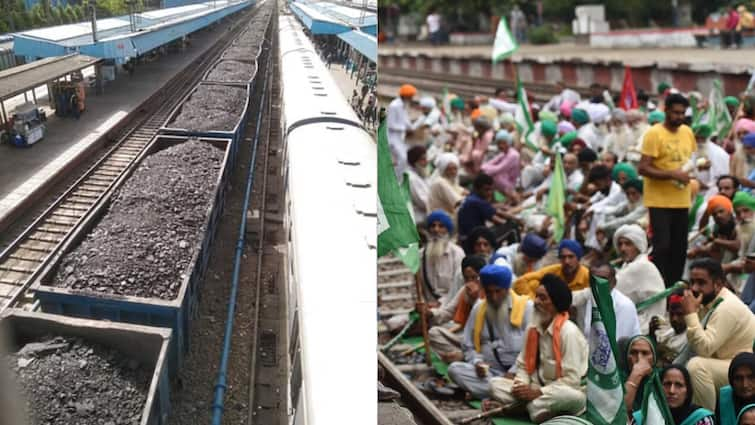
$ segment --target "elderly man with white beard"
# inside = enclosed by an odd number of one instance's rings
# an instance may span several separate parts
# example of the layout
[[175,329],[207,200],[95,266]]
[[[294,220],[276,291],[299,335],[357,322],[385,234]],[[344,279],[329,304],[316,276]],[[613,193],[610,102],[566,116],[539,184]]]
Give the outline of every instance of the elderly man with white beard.
[[[513,379],[506,377],[497,377],[490,380],[491,396],[510,412],[524,408],[533,422],[541,423],[560,414],[579,415],[584,411],[586,402],[585,389],[581,383],[588,370],[588,346],[580,328],[569,319],[568,311],[572,301],[572,294],[566,283],[556,275],[546,274],[536,292],[532,321],[525,332],[526,338],[523,348],[516,359],[516,374]],[[494,403],[489,403],[487,407],[492,408]]]
[[[634,302],[638,309],[638,315],[642,334],[647,334],[649,330],[649,325],[653,316],[664,317],[666,312],[666,298],[660,294],[666,289],[662,276],[656,266],[647,257],[648,244],[646,232],[637,224],[629,224],[618,227],[613,237],[613,243],[616,250],[621,256],[623,263],[616,273],[616,288]],[[660,297],[653,302],[655,295]]]
[[428,199],[428,208],[432,211],[440,209],[444,211],[451,216],[456,215],[456,210],[463,200],[467,191],[458,184],[458,174],[460,165],[458,155],[448,152],[440,155],[436,158],[435,163],[436,168],[433,174],[430,178],[430,185]]
[[425,293],[425,299],[430,302],[435,301],[442,304],[457,293],[461,287],[463,280],[460,267],[465,254],[462,248],[452,242],[451,236],[454,227],[451,217],[442,210],[437,210],[428,215],[427,220],[429,239],[420,252],[421,260],[421,272],[423,276]]
[[523,346],[525,330],[531,322],[533,304],[526,296],[519,296],[510,290],[512,278],[510,268],[492,263],[480,269],[480,278],[485,294],[485,300],[478,302],[472,310],[466,323],[462,343],[462,350],[464,354],[464,361],[454,362],[448,367],[448,376],[454,382],[477,399],[484,399],[490,397],[490,384],[491,378],[509,373],[509,369],[514,365],[516,358]]

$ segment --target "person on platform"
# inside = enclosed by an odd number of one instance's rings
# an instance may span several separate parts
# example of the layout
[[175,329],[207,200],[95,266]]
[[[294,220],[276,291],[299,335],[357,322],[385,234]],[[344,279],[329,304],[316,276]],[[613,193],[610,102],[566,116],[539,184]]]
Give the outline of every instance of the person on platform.
[[589,287],[589,269],[585,266],[580,264],[580,260],[584,254],[582,248],[577,241],[569,239],[563,239],[558,246],[558,255],[560,263],[544,267],[539,270],[521,275],[514,283],[514,291],[519,294],[534,297],[537,289],[540,285],[543,278],[549,274],[553,274],[567,283],[569,290],[576,290],[583,289]]
[[454,243],[451,236],[454,230],[452,218],[442,210],[436,210],[427,216],[427,223],[429,239],[420,252],[422,275],[426,289],[425,300],[435,300],[441,303],[447,302],[449,298],[455,295],[463,281],[459,267],[464,257],[464,251]]
[[435,170],[430,178],[430,189],[428,197],[428,207],[431,211],[440,209],[444,211],[452,217],[456,215],[456,210],[463,200],[466,191],[460,186],[458,182],[459,162],[458,158],[454,153],[448,152],[440,155],[436,158],[435,165]]
[[570,307],[572,295],[566,283],[556,275],[546,274],[542,279],[542,284],[536,289],[535,310],[531,323],[526,331],[526,343],[516,359],[516,377],[495,377],[490,380],[491,396],[503,407],[511,411],[524,408],[533,422],[541,423],[561,414],[579,415],[585,410],[586,394],[581,382],[588,370],[588,345],[581,331],[569,318],[568,311]]
[[399,95],[390,102],[387,111],[386,121],[389,146],[396,165],[396,173],[400,180],[407,167],[407,151],[406,138],[407,132],[413,131],[413,124],[409,116],[409,108],[412,100],[417,93],[417,89],[413,86],[408,84],[403,84],[399,90]]
[[736,355],[731,362],[728,371],[728,381],[729,385],[722,387],[719,392],[716,410],[719,425],[733,425],[737,424],[737,415],[747,406],[755,403],[755,355],[751,352],[743,352]]
[[434,326],[429,329],[429,341],[431,349],[444,361],[448,363],[463,360],[463,354],[461,350],[462,332],[472,309],[478,299],[484,299],[485,294],[480,284],[479,272],[486,264],[485,259],[480,256],[473,255],[465,257],[462,261],[461,267],[464,283],[463,287],[459,289],[454,297],[439,307],[427,309],[428,318]]
[[653,260],[664,278],[665,284],[669,286],[682,278],[685,261],[683,253],[687,251],[688,211],[691,201],[689,185],[690,176],[682,167],[689,161],[692,154],[697,149],[693,132],[689,127],[683,124],[685,111],[689,104],[686,98],[677,94],[671,94],[665,100],[666,117],[663,124],[656,124],[647,131],[642,142],[642,155],[638,171],[644,178],[643,202],[649,210],[654,252]]
[[462,346],[465,361],[452,363],[447,370],[449,378],[475,398],[484,399],[490,397],[490,384],[491,378],[509,373],[523,347],[525,332],[531,322],[533,303],[527,297],[519,296],[511,291],[511,271],[507,267],[493,264],[484,266],[480,271],[480,280],[485,292],[485,300],[478,303],[473,308],[465,325]]
[[696,355],[686,364],[693,378],[694,399],[695,403],[710,410],[714,410],[716,403],[716,396],[720,388],[726,385],[727,373],[731,359],[740,352],[751,351],[755,337],[755,318],[746,305],[725,287],[725,277],[720,263],[711,259],[701,259],[693,262],[690,266],[689,289],[685,290],[682,304],[685,316],[689,349]]
[[[648,334],[650,321],[653,316],[664,317],[666,310],[666,297],[657,298],[665,289],[663,278],[654,264],[647,257],[648,245],[646,232],[637,224],[624,225],[617,229],[613,236],[614,247],[621,257],[622,264],[616,273],[616,286],[618,290],[629,298],[637,306],[641,333]],[[649,303],[653,298],[655,302]]]

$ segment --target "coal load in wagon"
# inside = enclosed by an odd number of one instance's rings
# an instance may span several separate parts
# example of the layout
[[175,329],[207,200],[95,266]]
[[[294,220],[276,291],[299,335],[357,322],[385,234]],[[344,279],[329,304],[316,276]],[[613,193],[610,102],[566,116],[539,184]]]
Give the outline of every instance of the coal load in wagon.
[[182,106],[180,112],[168,127],[185,129],[191,132],[224,131],[233,131],[240,119],[246,105],[247,97],[247,88],[219,85],[200,84],[197,89]]
[[208,75],[206,79],[209,81],[226,82],[248,82],[253,76],[256,70],[256,62],[251,63],[232,60],[226,60],[218,63]]
[[223,159],[223,151],[203,142],[191,140],[148,156],[119,191],[105,215],[83,242],[62,259],[52,285],[101,293],[173,300],[178,296],[182,283],[191,272],[192,260],[205,231],[204,225]]
[[7,355],[5,360],[17,387],[25,415],[33,425],[96,424],[140,424],[149,389],[152,371],[135,361],[125,357],[116,350],[87,342],[79,338],[57,337],[48,336],[36,342],[28,343],[15,353]]

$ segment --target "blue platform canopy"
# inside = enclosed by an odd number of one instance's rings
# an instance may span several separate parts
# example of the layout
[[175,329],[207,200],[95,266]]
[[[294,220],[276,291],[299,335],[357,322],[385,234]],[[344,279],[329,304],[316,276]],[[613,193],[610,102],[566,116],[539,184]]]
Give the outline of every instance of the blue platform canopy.
[[14,34],[14,53],[18,56],[24,56],[29,60],[78,53],[100,58],[114,59],[119,64],[205,27],[225,17],[254,4],[256,0],[217,0],[140,13],[135,16],[137,31],[132,31],[130,16],[122,16],[97,20],[97,40],[93,37],[91,22],[86,22],[35,29]]
[[349,23],[343,20],[325,13],[319,9],[310,4],[296,2],[289,5],[291,10],[299,19],[302,23],[312,34],[317,35],[339,34],[345,32],[351,31],[352,27]]
[[359,9],[328,2],[316,2],[308,4],[312,7],[327,15],[347,23],[352,27],[358,28],[363,32],[373,35],[377,35],[377,15],[365,9]]
[[336,35],[342,40],[358,51],[372,62],[376,62],[377,58],[377,46],[378,46],[376,37],[370,35],[360,31],[354,30]]

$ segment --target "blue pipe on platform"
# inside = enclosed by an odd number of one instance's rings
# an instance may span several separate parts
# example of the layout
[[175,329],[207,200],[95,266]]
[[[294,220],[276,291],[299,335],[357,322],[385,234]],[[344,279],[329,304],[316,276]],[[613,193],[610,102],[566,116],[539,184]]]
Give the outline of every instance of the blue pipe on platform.
[[[258,113],[252,150],[252,155],[249,166],[241,219],[235,253],[228,312],[220,365],[212,408],[213,412],[212,425],[221,425],[224,409],[224,397],[227,386],[227,371],[235,310],[240,270],[240,263],[242,258],[246,231],[246,212],[249,205],[254,179],[255,166],[261,123],[262,114],[267,96],[267,84],[268,80],[266,77],[262,90],[262,97]],[[248,407],[252,409],[253,405]]]

